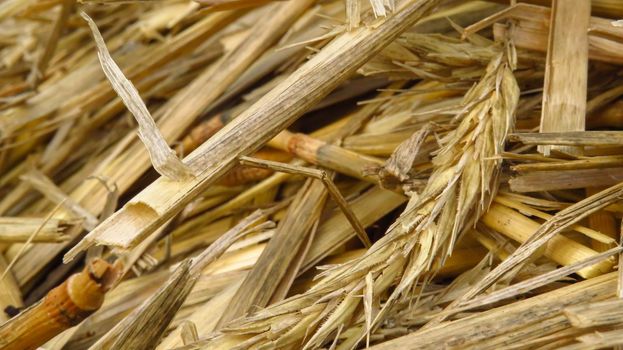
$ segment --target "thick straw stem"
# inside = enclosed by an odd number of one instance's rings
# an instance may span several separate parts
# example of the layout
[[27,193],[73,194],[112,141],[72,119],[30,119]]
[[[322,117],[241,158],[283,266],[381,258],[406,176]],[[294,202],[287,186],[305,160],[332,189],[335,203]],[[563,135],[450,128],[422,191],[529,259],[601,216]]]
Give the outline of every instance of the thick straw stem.
[[119,246],[127,248],[135,245],[165,222],[206,188],[215,182],[236,164],[238,156],[248,154],[255,151],[323,98],[361,66],[437,4],[440,0],[415,0],[406,2],[395,14],[380,23],[376,28],[368,27],[340,35],[309,61],[191,154],[185,162],[200,172],[195,179],[179,182],[172,182],[164,178],[159,178],[131,200],[122,208],[95,229],[65,255],[65,261],[71,260],[79,252],[96,243]]
[[35,349],[66,329],[76,325],[89,315],[96,311],[103,303],[105,294],[118,277],[118,268],[109,264],[105,261],[100,259],[94,259],[83,271],[72,276],[59,286],[51,290],[43,300],[29,308],[16,317],[5,323],[0,329],[0,348],[7,350],[20,350]]

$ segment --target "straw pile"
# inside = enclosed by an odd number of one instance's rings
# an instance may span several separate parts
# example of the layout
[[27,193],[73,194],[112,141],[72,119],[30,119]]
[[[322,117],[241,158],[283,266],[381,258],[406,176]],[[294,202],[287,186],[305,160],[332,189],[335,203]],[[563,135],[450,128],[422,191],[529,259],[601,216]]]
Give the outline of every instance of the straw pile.
[[0,9],[0,349],[443,349],[595,349],[623,346],[623,289],[621,233],[623,202],[623,2],[617,0],[539,1],[379,0],[45,0],[3,0]]

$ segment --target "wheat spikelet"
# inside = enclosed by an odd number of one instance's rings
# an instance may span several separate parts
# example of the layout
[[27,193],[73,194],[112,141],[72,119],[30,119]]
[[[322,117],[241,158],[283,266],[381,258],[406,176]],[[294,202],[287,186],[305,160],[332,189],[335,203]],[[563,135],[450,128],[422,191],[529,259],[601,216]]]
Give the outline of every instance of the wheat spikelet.
[[[243,346],[272,348],[304,341],[305,348],[316,348],[327,342],[336,332],[360,319],[360,305],[364,304],[366,327],[360,327],[360,339],[374,328],[396,301],[404,301],[412,297],[411,291],[417,281],[431,277],[424,272],[435,269],[450,254],[455,242],[465,230],[472,227],[475,221],[488,206],[492,196],[496,191],[500,161],[491,158],[501,153],[505,139],[512,127],[514,111],[519,97],[519,90],[512,73],[513,63],[503,54],[497,54],[488,66],[485,75],[464,97],[463,111],[456,116],[458,126],[442,140],[443,145],[433,161],[434,171],[425,189],[418,195],[413,195],[405,211],[389,229],[384,237],[373,245],[363,256],[325,271],[321,280],[306,293],[285,300],[244,319],[229,324],[208,346],[226,345],[231,337],[238,339],[242,335],[249,338]],[[381,297],[393,285],[393,292],[378,312],[372,305],[380,305]]]

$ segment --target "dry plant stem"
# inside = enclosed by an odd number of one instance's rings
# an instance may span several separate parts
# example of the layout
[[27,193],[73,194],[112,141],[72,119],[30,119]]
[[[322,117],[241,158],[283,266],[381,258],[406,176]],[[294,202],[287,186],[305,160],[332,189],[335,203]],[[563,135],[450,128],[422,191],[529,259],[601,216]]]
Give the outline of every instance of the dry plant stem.
[[[300,133],[294,133],[284,130],[268,142],[267,145],[287,152],[312,164],[319,165],[345,175],[371,182],[376,182],[376,178],[366,174],[366,170],[380,167],[384,163],[380,159],[363,155],[337,146],[315,137]],[[184,150],[194,150],[200,142],[205,141],[224,126],[224,117],[220,115],[215,117],[197,127],[182,141]],[[344,131],[339,131],[331,138],[340,139],[340,134],[349,134],[361,127],[362,119],[366,119],[378,108],[378,104],[367,104],[357,112],[353,116],[344,127]],[[249,175],[249,180],[258,180],[263,173],[249,173],[239,179],[235,168],[222,179],[221,183],[228,186],[243,183],[245,178]],[[278,158],[258,156],[261,151],[256,153],[255,157],[270,160],[278,160]],[[380,96],[387,95],[383,92]]]
[[100,259],[95,259],[83,271],[72,276],[59,286],[51,290],[44,299],[24,311],[0,327],[0,347],[7,350],[20,350],[35,349],[66,329],[76,325],[89,315],[96,311],[103,303],[105,294],[111,285],[118,277],[117,268]]
[[[192,26],[158,49],[153,54],[140,58],[138,62],[124,70],[129,80],[140,80],[141,84],[148,73],[154,71],[169,61],[187,53],[216,32],[238,17],[241,13],[233,11],[227,11],[209,16]],[[45,164],[43,170],[47,173],[56,169],[91,132],[99,127],[112,117],[113,113],[105,114],[106,108],[105,106],[92,121],[81,126],[77,132],[75,137],[61,146],[52,159]],[[92,98],[80,101],[85,105],[78,105],[79,109],[102,107],[94,101],[105,101],[115,94],[109,89],[110,84],[104,80],[90,91]]]
[[[43,224],[44,218],[0,217],[0,242],[23,242],[27,240],[33,232]],[[58,219],[50,219],[40,230],[36,237],[33,238],[33,242],[63,242],[69,238],[63,233],[70,221]]]
[[41,223],[39,227],[35,230],[33,232],[28,238],[24,244],[22,245],[17,253],[13,258],[9,264],[4,270],[1,276],[0,275],[0,280],[4,279],[8,274],[10,274],[14,265],[18,260],[18,259],[29,247],[31,243],[42,229],[44,228],[47,223],[56,213],[64,203],[64,200],[57,204],[55,208],[51,210],[49,214],[46,217]]
[[620,307],[623,305],[623,300],[619,298],[616,299],[594,303],[590,303],[570,306],[563,311],[571,323],[572,326],[579,328],[589,328],[598,326],[619,324],[623,322],[623,308]]
[[[551,15],[551,10],[547,7],[536,6],[523,3],[518,3],[467,27],[463,34],[467,36],[493,24],[494,38],[506,38],[510,35],[517,47],[536,51],[547,52],[548,46],[549,22]],[[623,29],[613,26],[610,19],[595,17],[591,17],[588,34],[589,49],[588,54],[591,59],[610,63],[623,64],[623,55],[621,55],[621,45],[620,40],[623,36]],[[503,24],[494,23],[509,18],[517,20],[511,31]]]
[[366,248],[370,247],[371,243],[367,234],[364,228],[355,215],[333,181],[326,172],[321,170],[305,167],[246,157],[240,157],[241,164],[270,169],[276,171],[301,175],[319,180],[324,184],[327,190],[333,199],[342,211],[349,222],[350,222],[358,237]]
[[196,342],[199,340],[197,327],[196,326],[194,322],[188,320],[184,320],[180,326],[181,327],[181,331],[180,335],[182,339],[183,344],[186,345]]
[[[552,5],[549,40],[547,54],[540,132],[584,131],[585,126],[588,68],[588,33],[591,0],[580,0],[572,2],[561,0],[554,0]],[[582,150],[566,147],[559,150],[571,153],[580,154]],[[539,149],[544,155],[549,155],[551,148],[546,146]]]
[[567,170],[561,171],[538,171],[525,174],[521,174],[510,179],[509,183],[512,191],[517,192],[531,192],[546,191],[595,187],[611,186],[620,183],[623,179],[623,167],[617,167],[615,168]]
[[[136,196],[127,204],[88,235],[64,257],[67,261],[80,251],[95,243],[128,247],[133,246],[154,230],[235,165],[238,156],[248,154],[256,150],[319,101],[374,55],[420,18],[424,13],[436,5],[437,1],[407,1],[402,8],[375,28],[362,28],[340,35],[309,61],[191,154],[186,161],[194,170],[201,171],[194,180],[174,183],[162,178],[158,179]],[[283,15],[294,16],[289,7],[294,7],[296,13],[311,2],[292,1],[282,5]],[[275,18],[288,22],[280,17]]]
[[[610,213],[604,210],[597,212],[588,217],[588,226],[612,238],[616,241],[618,237],[618,233],[617,226],[614,216]],[[609,247],[608,245],[598,241],[591,241],[592,247],[598,251],[606,251]],[[586,194],[590,196],[600,191],[606,189],[601,187],[599,188],[586,188]]]
[[[503,195],[494,197],[494,201],[498,203],[511,208],[517,210],[525,215],[528,215],[540,218],[546,220],[551,219],[552,215],[546,213],[524,204],[513,200]],[[610,247],[618,244],[615,238],[611,236],[584,226],[576,224],[571,226],[570,228],[577,232],[581,233],[586,236],[597,242],[602,243]],[[600,191],[594,190],[591,195]]]
[[[17,308],[19,308],[23,306],[22,294],[20,289],[11,272],[8,272],[0,281],[0,324],[2,324],[9,319],[9,318],[5,311],[7,307],[11,306]],[[0,254],[0,271],[7,271],[8,265],[3,255]]]
[[[289,2],[289,7],[283,9],[273,21],[262,21],[252,28],[252,33],[217,64],[204,70],[191,84],[179,92],[162,107],[164,111],[157,124],[164,137],[170,142],[180,137],[193,121],[233,83],[252,62],[286,31],[289,25],[305,7],[305,2]],[[101,175],[109,177],[111,181],[117,184],[120,192],[124,192],[150,167],[150,159],[142,144],[134,141],[135,135],[131,134],[123,141],[130,144],[119,154],[114,156],[110,163],[95,171]],[[167,59],[183,54],[236,18],[240,14],[227,11],[214,14],[192,27],[192,31],[169,46],[165,45],[154,57],[146,57],[144,64],[153,68],[165,63]],[[24,261],[16,276],[22,281],[31,279],[33,275],[42,269],[46,263],[63,250],[66,246],[60,245],[34,247],[38,258],[31,261]],[[102,198],[106,193],[100,184],[89,182],[80,186],[72,192],[71,197],[81,202],[84,206],[94,213],[102,211]],[[146,74],[141,65],[135,65],[125,73],[131,80],[133,75]],[[112,93],[105,88],[100,88],[97,93],[104,91],[106,97]],[[108,86],[109,82],[103,82],[103,86]],[[77,231],[72,237],[79,237]]]
[[616,101],[623,93],[623,85],[618,85],[590,99],[587,103],[587,114],[590,120],[590,115],[602,108],[612,105],[612,102]]
[[610,168],[623,165],[623,157],[619,156],[605,156],[603,157],[595,157],[577,160],[534,163],[520,164],[512,166],[511,169],[518,172],[542,171],[555,170],[569,170],[582,169],[605,168]]
[[360,14],[360,0],[346,0],[346,16],[348,21],[349,31],[359,26],[361,21]]
[[154,349],[171,320],[185,299],[197,278],[189,273],[190,261],[186,260],[178,267],[163,287],[162,287],[139,307],[94,344],[89,349],[93,350],[98,349]]
[[193,220],[190,220],[180,225],[173,231],[173,235],[186,233],[198,228],[224,216],[231,214],[249,202],[254,198],[288,180],[292,175],[282,173],[278,173],[271,176],[238,195],[217,208],[211,210]]
[[175,271],[165,285],[113,328],[89,349],[154,349],[167,327],[192,289],[202,271],[221,256],[233,243],[247,233],[252,226],[265,219],[267,212],[255,211],[222,236],[200,254],[192,260],[183,262]]
[[[592,10],[595,14],[600,15],[604,15],[616,18],[617,17],[623,17],[623,5],[616,0],[592,0],[591,2]],[[539,5],[543,6],[547,6],[551,5],[551,0],[525,0],[526,3]],[[509,4],[502,0],[493,0],[496,2],[507,4]]]
[[[318,220],[327,192],[322,186],[327,187],[329,192],[341,203],[347,218],[357,227],[358,223],[360,236],[365,237],[364,242],[369,241],[364,230],[354,215],[348,215],[350,209],[339,193],[333,184],[325,180],[321,183],[308,181],[298,193],[293,205],[288,210],[275,235],[271,240],[251,271],[233,297],[218,323],[219,326],[236,317],[241,316],[253,306],[257,307],[277,302],[284,298],[294,279],[300,272],[300,268],[309,255],[310,246],[319,240],[314,238],[318,224]],[[373,111],[374,107],[364,107],[351,118],[353,122],[327,136],[334,139],[347,134],[355,130],[355,123],[369,117],[368,111]],[[323,174],[316,171],[308,171],[297,166],[293,168],[273,163],[264,162],[263,166],[271,164],[274,169],[288,170],[297,169],[308,175],[314,175],[320,179],[330,179],[333,175]],[[282,131],[277,139],[288,139],[287,131]],[[279,265],[275,266],[274,261],[280,261]],[[290,141],[285,142],[290,145]]]
[[208,6],[208,9],[212,11],[220,11],[259,6],[264,5],[272,1],[290,1],[288,0],[194,0],[203,5]]
[[[458,349],[462,348],[497,349],[505,345],[518,344],[529,335],[532,338],[548,335],[560,330],[568,329],[570,325],[566,317],[562,315],[562,311],[567,307],[593,301],[605,300],[614,297],[616,286],[616,273],[611,273],[581,282],[524,300],[479,313],[473,316],[450,322],[446,322],[434,327],[420,331],[371,347],[375,350],[422,349]],[[537,327],[527,327],[534,324]]]
[[59,39],[67,24],[67,21],[74,7],[75,0],[63,0],[61,3],[61,10],[53,25],[52,30],[48,38],[43,51],[35,62],[28,78],[29,83],[33,86],[36,87],[43,76],[44,76],[50,60],[55,52]]
[[619,184],[598,193],[562,210],[548,220],[521,246],[499,265],[482,279],[475,284],[470,290],[452,303],[448,308],[452,308],[475,297],[489,287],[511,269],[527,259],[554,237],[565,229],[590,215],[619,200],[623,194],[623,184]]
[[283,131],[275,137],[268,144],[276,148],[289,152],[297,157],[316,165],[318,165],[355,178],[371,182],[376,182],[376,178],[372,176],[366,175],[365,170],[377,167],[382,166],[383,162],[379,159],[363,155],[323,141],[305,134]]
[[277,231],[270,241],[234,296],[219,321],[217,327],[219,327],[233,319],[240,317],[250,311],[252,307],[264,307],[274,297],[274,293],[281,284],[287,272],[314,226],[316,225],[327,197],[327,192],[321,183],[309,179],[298,192],[294,200],[290,205],[284,219],[280,222]]
[[[243,164],[235,167],[224,177],[221,179],[220,184],[225,186],[232,187],[243,185],[265,179],[274,173],[271,169],[245,166]],[[253,154],[253,157],[260,159],[278,162],[288,162],[292,160],[292,156],[287,153],[275,150],[265,148]]]
[[[193,322],[198,325],[198,329],[201,337],[205,337],[214,331],[218,320],[213,316],[222,314],[232,298],[234,294],[240,286],[242,280],[237,280],[216,296],[198,308],[189,318]],[[162,341],[157,348],[159,350],[170,350],[178,346],[182,346],[183,345],[180,338],[181,334],[181,330],[179,326],[165,338]]]
[[[435,169],[426,188],[418,196],[414,196],[401,216],[388,230],[384,237],[375,243],[363,256],[325,271],[316,285],[304,293],[287,299],[223,327],[221,335],[208,345],[209,348],[227,348],[226,344],[243,335],[257,346],[277,347],[286,345],[297,346],[304,341],[304,348],[321,347],[336,331],[364,317],[371,321],[355,335],[355,342],[361,340],[385,317],[385,313],[398,301],[410,298],[410,291],[423,272],[449,256],[457,236],[470,226],[488,204],[489,196],[495,191],[499,161],[480,162],[500,153],[506,135],[511,127],[518,96],[518,89],[509,64],[501,54],[491,61],[484,78],[467,93],[465,100],[467,107],[460,116],[461,122],[455,131],[446,136],[446,143],[433,162]],[[374,303],[379,304],[380,296],[397,281],[397,285],[381,310],[372,314],[367,302],[360,308],[362,290],[372,288]],[[289,321],[297,326],[284,330],[265,330],[263,325]],[[480,102],[470,104],[475,98]]]
[[101,66],[112,87],[117,93],[128,109],[135,118],[138,124],[138,136],[145,145],[149,154],[150,158],[155,169],[162,175],[174,180],[183,180],[192,176],[192,171],[177,157],[175,153],[168,145],[166,141],[156,125],[145,104],[134,86],[124,75],[118,65],[114,62],[94,21],[85,13],[81,11],[81,15],[90,27],[95,40]]
[[[176,37],[172,41],[158,47],[152,53],[141,58],[125,70],[128,78],[132,80],[143,78],[172,60],[190,52],[202,42],[242,14],[237,11],[225,11],[208,16]],[[110,84],[106,81],[102,81],[77,96],[71,98],[70,102],[64,103],[60,109],[61,113],[74,113],[81,110],[86,111],[101,107],[114,96],[114,91],[109,88]],[[9,136],[16,130],[30,121],[40,118],[50,112],[47,107],[37,109],[34,114],[30,113],[23,115],[17,112],[16,118],[10,121],[9,126],[3,136]],[[70,98],[61,91],[55,94],[65,98]],[[111,114],[106,118],[112,118]],[[166,136],[164,129],[162,133]],[[54,95],[54,99],[59,98]],[[92,130],[89,126],[87,130]]]
[[569,132],[535,133],[519,133],[509,135],[509,141],[518,141],[528,145],[549,145],[582,146],[616,146],[623,143],[623,132],[619,131],[571,131]]
[[593,350],[609,348],[619,350],[623,341],[623,331],[620,329],[615,329],[613,330],[589,333],[577,337],[578,343],[565,346],[560,348],[562,350]]
[[[545,273],[509,286],[505,288],[480,296],[459,305],[454,309],[446,310],[450,313],[457,313],[492,304],[500,301],[518,296],[540,287],[557,281],[571,274],[584,268],[598,263],[603,260],[607,259],[614,255],[619,254],[623,248],[617,247],[588,258],[586,260]],[[444,313],[445,316],[449,315]]]
[[[301,271],[302,272],[312,269],[317,264],[324,258],[330,255],[338,248],[356,235],[351,226],[344,216],[337,212],[329,218],[320,226],[313,244],[305,258]],[[393,192],[376,187],[374,187],[349,204],[355,214],[361,221],[363,226],[367,227],[405,202],[406,198]],[[369,203],[378,203],[374,206],[370,206]]]
[[83,219],[83,225],[87,230],[91,230],[95,228],[99,221],[93,214],[89,212],[78,203],[69,197],[46,176],[36,169],[32,169],[27,173],[19,177],[31,186],[36,189],[52,202],[58,204],[62,203],[65,208],[78,218]]
[[271,296],[267,304],[268,305],[281,301],[289,295],[292,287],[301,270],[300,269],[316,237],[321,217],[313,223],[306,236],[305,236],[291,262],[283,275],[280,279],[279,283],[274,287],[274,291]]
[[207,121],[200,124],[193,128],[181,141],[176,150],[179,155],[186,155],[193,151],[217,132],[229,121],[229,114],[225,113],[221,113],[212,117]]

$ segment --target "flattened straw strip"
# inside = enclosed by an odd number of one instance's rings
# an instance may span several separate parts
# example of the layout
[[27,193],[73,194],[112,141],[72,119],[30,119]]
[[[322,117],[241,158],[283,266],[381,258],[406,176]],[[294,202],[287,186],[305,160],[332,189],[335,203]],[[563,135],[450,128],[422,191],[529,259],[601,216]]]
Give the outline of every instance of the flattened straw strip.
[[497,290],[489,294],[483,295],[461,304],[456,309],[450,310],[453,313],[460,312],[490,304],[524,294],[530,291],[558,280],[584,268],[595,264],[614,255],[621,253],[623,251],[623,247],[616,247],[609,250],[590,257],[584,260],[571,265],[565,266],[531,278],[509,286],[503,289]]
[[[424,330],[419,330],[395,339],[389,340],[373,346],[371,350],[426,349],[469,348],[480,349],[484,347],[492,349],[508,348],[512,345],[518,345],[524,340],[550,334],[561,326],[568,329],[568,320],[560,312],[565,308],[575,304],[603,300],[604,296],[611,295],[616,287],[616,276],[613,272],[599,277],[580,282],[506,305],[493,308],[487,311],[458,319]],[[533,346],[525,346],[521,348],[536,348]],[[542,345],[550,345],[549,341]],[[586,346],[578,349],[586,350]]]
[[384,17],[387,15],[384,4],[384,0],[368,0],[370,3],[372,7],[375,16],[378,17]]
[[580,146],[618,146],[623,144],[623,131],[571,131],[567,132],[558,132],[526,133],[509,134],[509,141],[516,141],[521,142],[526,145],[557,145]]

